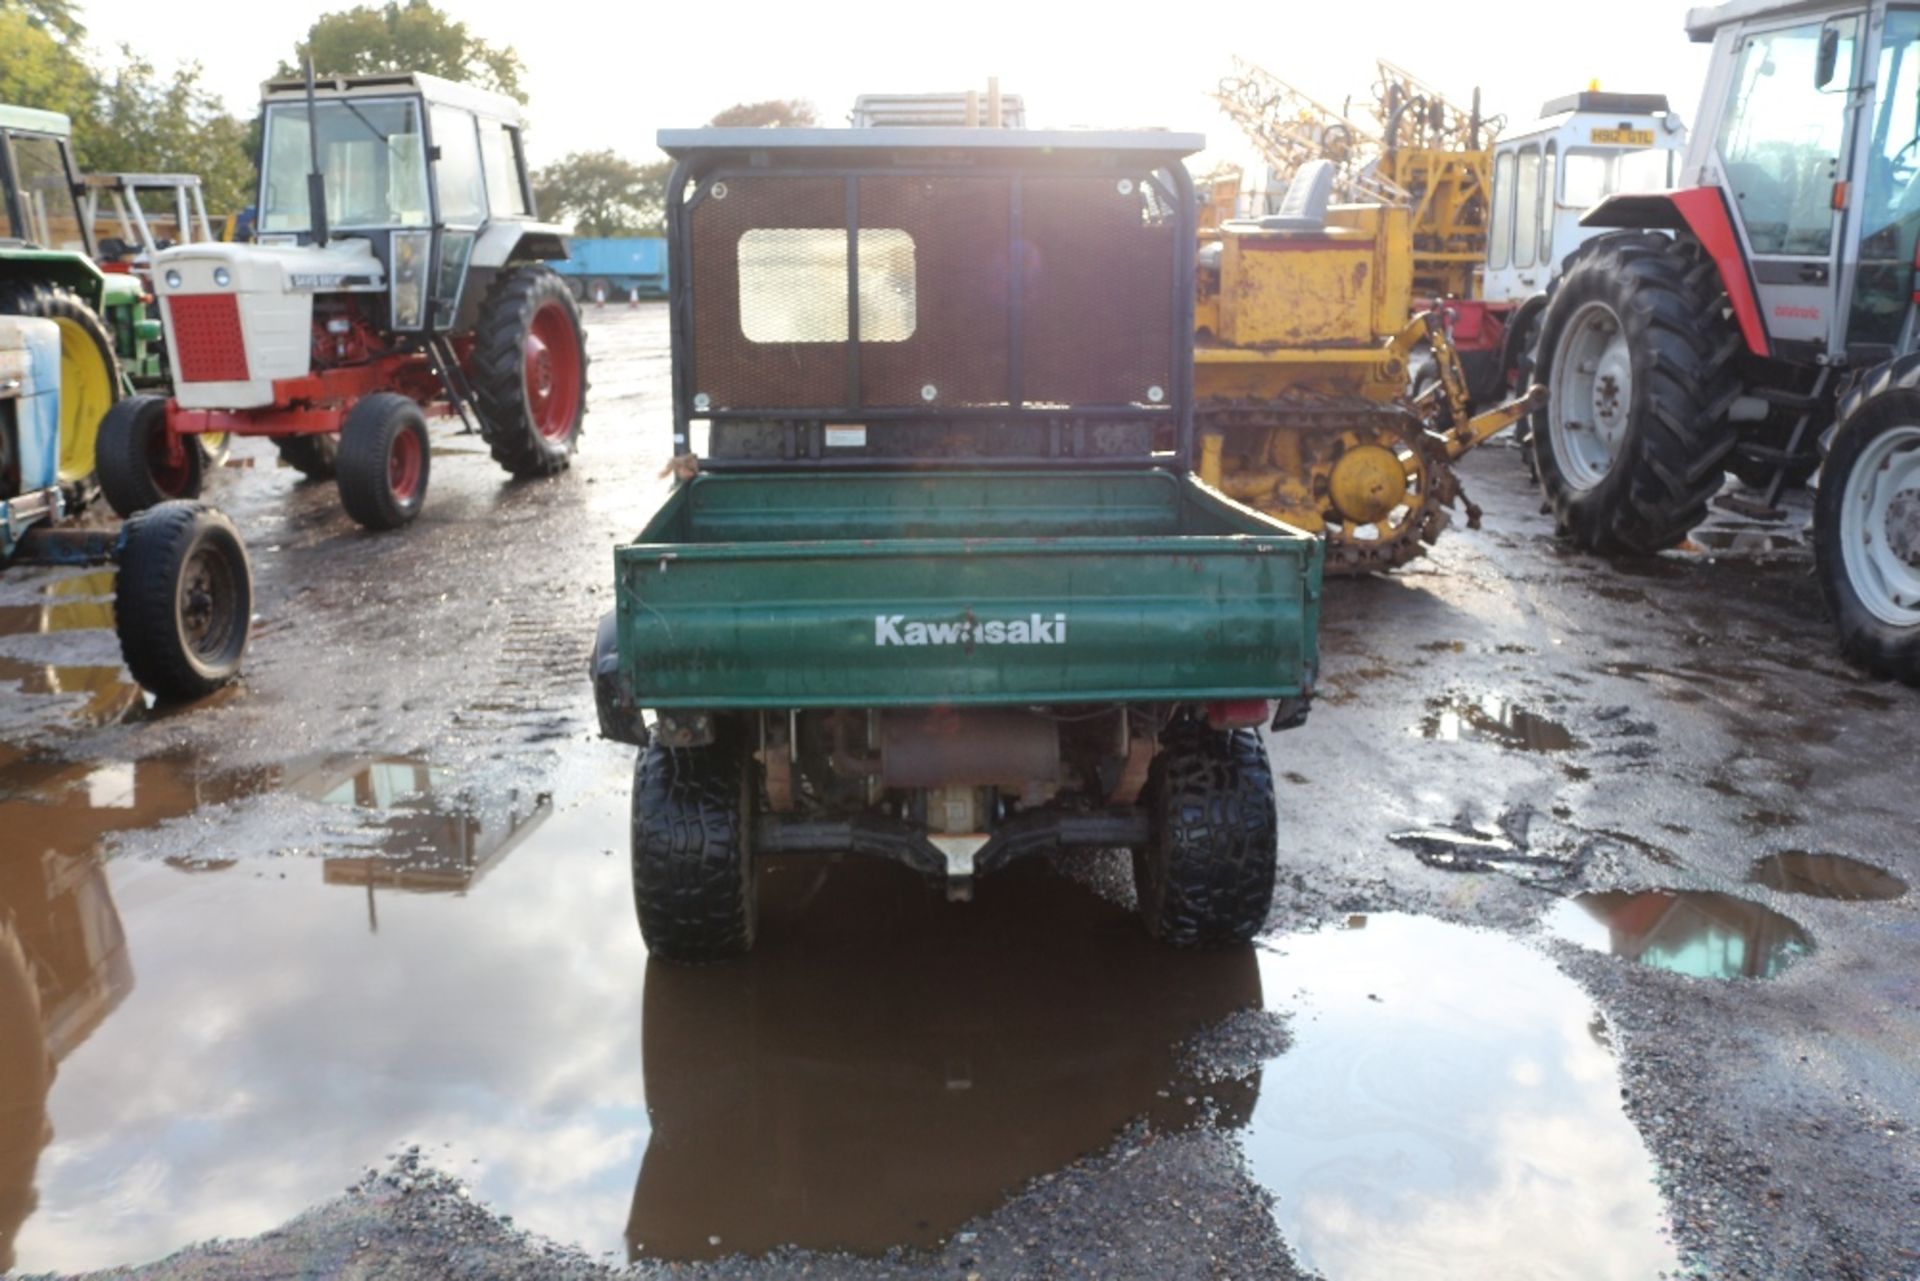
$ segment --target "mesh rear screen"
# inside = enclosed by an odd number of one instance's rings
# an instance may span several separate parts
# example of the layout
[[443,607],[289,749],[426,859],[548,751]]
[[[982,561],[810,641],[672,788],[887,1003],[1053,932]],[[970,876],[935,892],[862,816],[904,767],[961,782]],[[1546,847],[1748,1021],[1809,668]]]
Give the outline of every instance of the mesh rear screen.
[[[694,282],[692,387],[717,409],[824,407],[844,404],[847,396],[845,243],[846,197],[842,178],[755,177],[711,184],[689,220]],[[837,237],[840,271],[822,287],[820,271],[808,269]],[[743,327],[743,301],[753,312],[754,331],[813,340],[754,342]],[[743,299],[741,266],[744,258],[755,294]],[[838,341],[834,340],[834,316],[838,316]]]
[[1023,195],[1023,338],[1026,400],[1038,404],[1147,404],[1171,392],[1176,221],[1151,211],[1138,178],[1125,183],[1110,177],[1038,177],[1025,180]]
[[[1172,392],[1177,222],[1148,200],[1140,178],[868,174],[858,176],[860,334],[858,390],[861,408],[979,408],[1010,404],[1014,390],[1014,288],[1019,276],[1021,397],[1029,405],[1162,404]],[[695,410],[849,409],[847,178],[743,175],[708,183],[687,221],[692,263],[692,395],[707,397]],[[1013,208],[1017,182],[1021,219],[1018,251],[1014,248]]]

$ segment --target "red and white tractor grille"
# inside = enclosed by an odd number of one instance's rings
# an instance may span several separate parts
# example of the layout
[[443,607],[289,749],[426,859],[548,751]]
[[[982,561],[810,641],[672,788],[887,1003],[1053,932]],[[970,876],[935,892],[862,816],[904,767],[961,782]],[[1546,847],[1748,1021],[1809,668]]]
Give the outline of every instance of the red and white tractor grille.
[[164,301],[168,307],[180,378],[184,382],[243,382],[249,380],[249,367],[236,296],[230,293],[168,296]]

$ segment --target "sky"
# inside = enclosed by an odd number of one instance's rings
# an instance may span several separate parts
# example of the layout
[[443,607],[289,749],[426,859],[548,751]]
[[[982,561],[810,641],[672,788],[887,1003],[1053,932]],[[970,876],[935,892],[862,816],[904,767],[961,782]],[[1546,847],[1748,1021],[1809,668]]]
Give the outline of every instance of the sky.
[[[514,47],[525,65],[531,122],[530,159],[536,166],[573,151],[610,148],[639,160],[653,159],[656,129],[697,125],[736,101],[799,97],[814,101],[822,123],[841,124],[857,93],[981,89],[990,74],[1026,100],[1029,126],[1155,126],[1204,132],[1218,155],[1236,150],[1236,131],[1206,96],[1237,54],[1334,106],[1351,97],[1355,116],[1364,120],[1376,56],[1395,61],[1463,103],[1477,85],[1488,108],[1518,125],[1533,120],[1542,102],[1599,80],[1605,90],[1667,93],[1684,121],[1693,119],[1706,62],[1706,46],[1689,43],[1681,27],[1687,6],[1667,0],[1618,0],[1601,10],[1570,10],[1532,0],[1489,0],[1452,7],[1408,0],[1284,0],[1265,6],[1193,6],[1120,0],[1098,5],[1047,0],[941,9],[895,0],[797,4],[789,0],[644,0],[630,6],[569,0],[440,0],[442,6],[486,39]],[[348,7],[353,0],[254,6],[245,23],[156,22],[146,0],[81,0],[92,44],[106,51],[124,40],[163,67],[195,59],[235,113],[251,114],[259,84],[322,12]]]

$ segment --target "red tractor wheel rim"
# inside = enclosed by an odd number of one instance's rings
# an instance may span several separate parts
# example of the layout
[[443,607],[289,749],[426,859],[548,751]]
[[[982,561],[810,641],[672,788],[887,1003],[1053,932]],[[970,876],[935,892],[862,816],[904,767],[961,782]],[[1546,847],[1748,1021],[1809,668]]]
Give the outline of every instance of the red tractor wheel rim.
[[394,496],[403,502],[410,502],[416,495],[420,485],[422,470],[422,447],[417,433],[411,430],[401,430],[394,437],[390,446],[388,462],[389,485]]
[[191,469],[186,453],[186,449],[197,447],[197,442],[189,442],[177,433],[167,430],[158,430],[151,435],[149,450],[149,471],[156,488],[168,497],[181,497],[186,495],[191,483]]
[[558,299],[544,304],[534,314],[524,345],[526,397],[531,421],[542,438],[563,443],[572,436],[580,411],[581,355],[579,337],[568,309]]

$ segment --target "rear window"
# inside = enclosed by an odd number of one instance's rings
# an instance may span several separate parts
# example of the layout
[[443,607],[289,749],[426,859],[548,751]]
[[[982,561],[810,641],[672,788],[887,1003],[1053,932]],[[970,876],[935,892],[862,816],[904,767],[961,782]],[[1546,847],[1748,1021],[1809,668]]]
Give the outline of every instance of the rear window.
[[[849,341],[847,231],[839,228],[762,228],[743,232],[738,247],[740,322],[745,337],[757,343],[843,343]],[[857,234],[861,341],[866,342],[903,342],[917,329],[915,245],[907,231],[887,228],[861,228]]]

